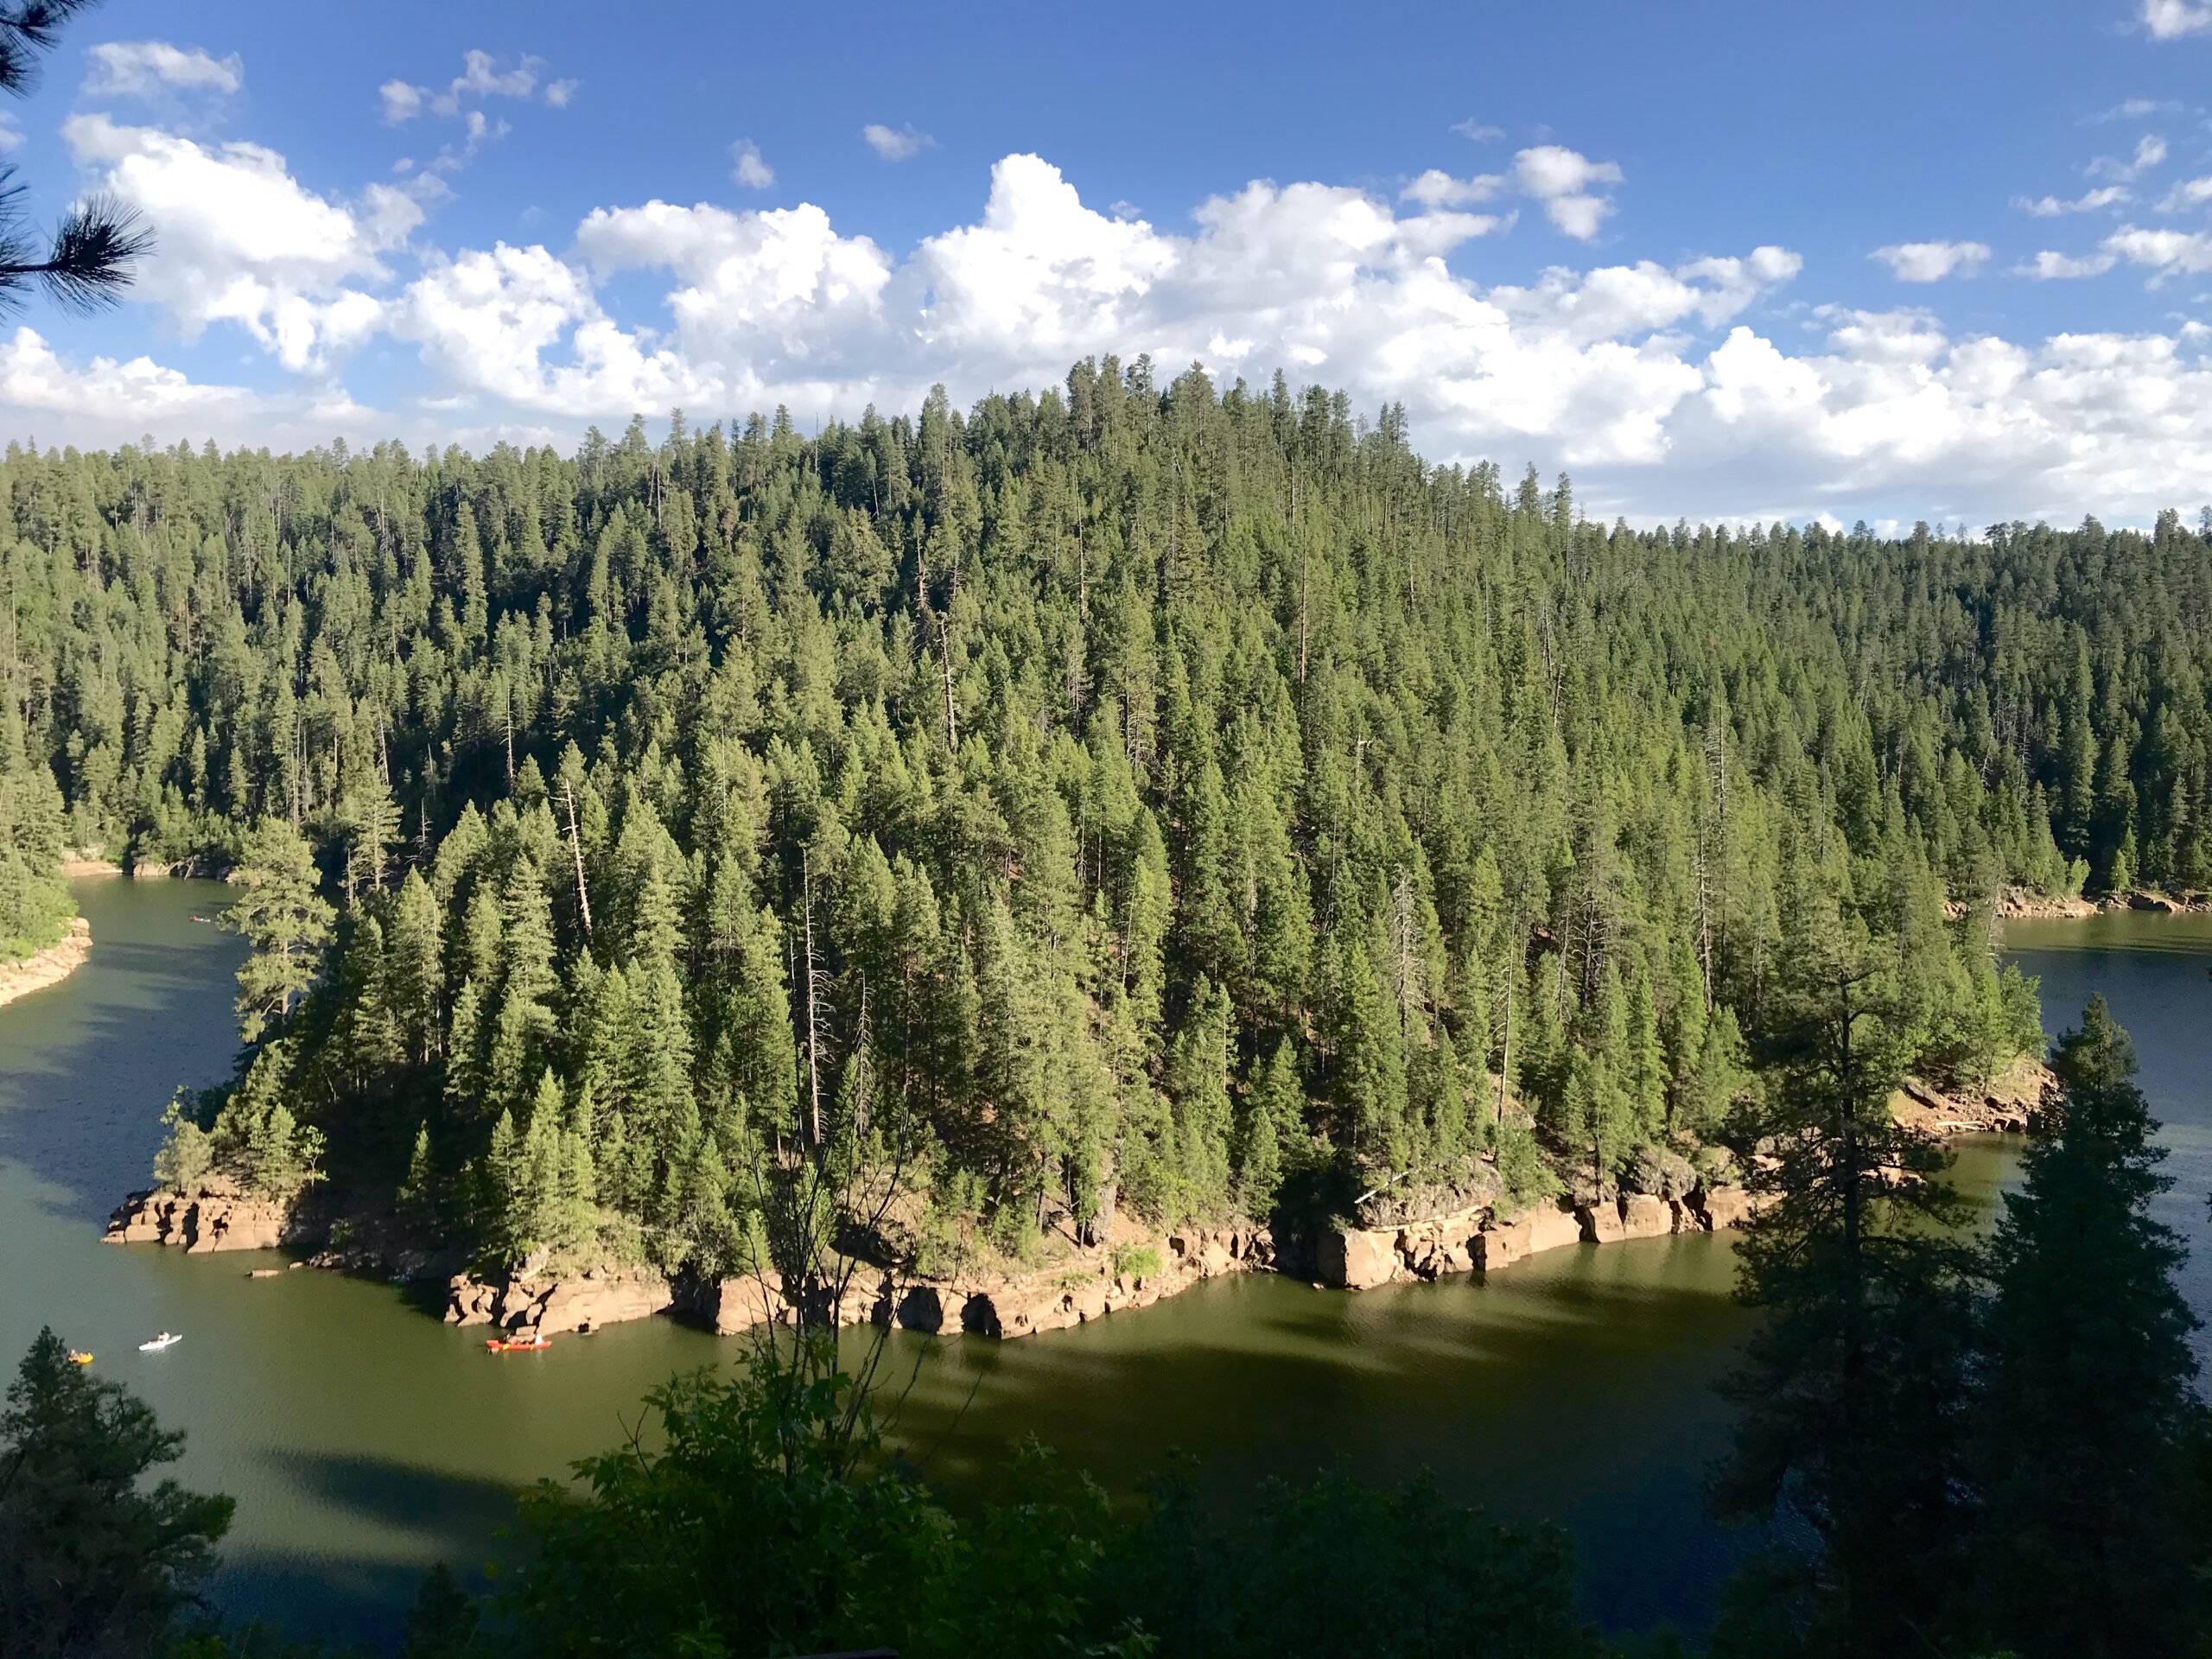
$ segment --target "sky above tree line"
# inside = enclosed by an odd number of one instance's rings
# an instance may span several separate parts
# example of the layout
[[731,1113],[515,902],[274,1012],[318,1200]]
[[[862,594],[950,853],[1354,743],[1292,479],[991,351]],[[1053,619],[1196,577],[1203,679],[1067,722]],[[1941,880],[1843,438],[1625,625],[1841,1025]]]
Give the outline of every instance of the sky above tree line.
[[1196,360],[1219,381],[1341,386],[1363,411],[1399,401],[1425,455],[1571,472],[1592,511],[1633,518],[2139,521],[2212,495],[2212,0],[1867,0],[1850,9],[1591,1],[1557,5],[1180,6],[804,9],[515,3],[297,7],[264,0],[114,0],[73,24],[38,92],[10,108],[0,143],[47,215],[78,190],[102,188],[143,211],[161,244],[121,310],[84,320],[36,306],[0,325],[0,437],[106,446],[144,437],[295,448],[327,442],[556,442],[680,408],[696,423],[787,406],[800,424],[913,408],[934,382],[957,400],[1055,385],[1079,356],[1149,352],[1165,378]]

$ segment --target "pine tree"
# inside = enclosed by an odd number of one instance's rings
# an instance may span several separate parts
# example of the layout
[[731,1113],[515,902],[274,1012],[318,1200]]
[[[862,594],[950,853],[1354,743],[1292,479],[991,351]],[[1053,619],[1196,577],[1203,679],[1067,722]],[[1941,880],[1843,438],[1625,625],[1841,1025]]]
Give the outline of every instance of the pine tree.
[[1967,1625],[1984,1642],[2033,1659],[2084,1659],[2183,1651],[2194,1599],[2180,1477],[2201,1408],[2191,1389],[2196,1367],[2187,1338],[2197,1323],[2173,1282],[2186,1250],[2173,1230],[2150,1217],[2149,1205],[2172,1183],[2157,1171],[2165,1154],[2139,1088],[2132,1046],[2100,996],[2059,1044],[2052,1064],[2064,1092],[2056,1127],[2031,1141],[1986,1250],[1993,1297],[1983,1329],[1974,1473],[1982,1500],[1969,1552],[1974,1579]]
[[1792,1624],[1820,1632],[1815,1650],[1881,1656],[1910,1649],[1933,1625],[1962,1571],[1961,1446],[1972,1310],[1955,1200],[1941,1178],[1946,1155],[1935,1141],[1892,1122],[1887,1105],[1904,1058],[1890,966],[1863,930],[1818,886],[1800,895],[1770,1044],[1777,1078],[1754,1132],[1770,1161],[1753,1168],[1750,1185],[1765,1201],[1738,1246],[1738,1299],[1764,1315],[1726,1392],[1738,1411],[1732,1446],[1713,1488],[1720,1514],[1746,1520],[1786,1516],[1808,1529],[1821,1552],[1808,1577],[1782,1577]]
[[0,1649],[22,1656],[165,1652],[199,1600],[200,1586],[217,1564],[214,1548],[229,1528],[233,1500],[190,1492],[167,1478],[146,1489],[144,1478],[181,1456],[183,1435],[161,1427],[151,1410],[122,1387],[70,1362],[66,1346],[50,1328],[41,1330],[18,1368],[0,1422]]
[[294,1004],[317,979],[335,912],[319,894],[317,874],[310,849],[293,825],[280,818],[263,818],[248,838],[235,879],[244,892],[221,915],[225,925],[245,937],[251,952],[238,971],[238,1009],[243,1039],[251,1045],[289,1020]]

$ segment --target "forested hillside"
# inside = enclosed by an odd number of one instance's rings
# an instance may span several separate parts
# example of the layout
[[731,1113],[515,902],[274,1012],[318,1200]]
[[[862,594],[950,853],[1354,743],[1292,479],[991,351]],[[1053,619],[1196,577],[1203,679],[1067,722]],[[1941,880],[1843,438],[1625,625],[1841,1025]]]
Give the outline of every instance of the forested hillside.
[[[1368,1179],[1497,1164],[1509,1184],[1638,1180],[1700,1147],[1759,1073],[1763,1005],[1802,894],[1822,887],[1896,956],[1918,1068],[1972,1080],[2038,1038],[2032,988],[1993,968],[1987,922],[1999,889],[2208,885],[2207,542],[2168,515],[2152,536],[2002,525],[1974,541],[1789,530],[1634,531],[1582,519],[1567,482],[1423,465],[1393,410],[1369,426],[1324,391],[1218,393],[1195,368],[1166,388],[1114,359],[1077,365],[1063,390],[798,435],[785,419],[588,442],[581,453],[8,453],[9,734],[60,784],[70,839],[147,863],[238,868],[254,953],[240,1007],[254,1057],[235,1092],[181,1108],[168,1173],[219,1163],[279,1195],[315,1177],[509,1260],[537,1252],[726,1268],[759,1242],[757,1174],[831,1143],[865,1148],[891,1114],[920,1125],[931,1224],[1021,1252],[1048,1226],[1092,1237],[1117,1205],[1155,1221],[1268,1208],[1283,1183],[1326,1164]],[[11,810],[18,849],[50,855],[60,830]]]

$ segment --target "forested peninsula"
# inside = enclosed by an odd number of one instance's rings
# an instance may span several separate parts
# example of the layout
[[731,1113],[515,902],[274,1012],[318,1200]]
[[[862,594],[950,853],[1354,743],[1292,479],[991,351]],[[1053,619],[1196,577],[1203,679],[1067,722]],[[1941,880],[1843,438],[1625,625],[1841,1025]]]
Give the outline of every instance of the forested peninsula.
[[245,936],[238,1077],[173,1103],[156,1193],[130,1225],[202,1197],[245,1215],[240,1238],[291,1230],[491,1284],[593,1274],[723,1286],[749,1274],[803,1315],[841,1272],[939,1280],[1081,1261],[1119,1283],[1159,1274],[1154,1241],[1287,1259],[1335,1229],[1457,1213],[1694,1205],[1763,1152],[1731,1134],[1786,1057],[1778,1013],[1807,940],[1848,934],[1893,966],[1898,1071],[1937,1098],[1979,1098],[2043,1051],[2034,986],[1995,963],[1999,910],[2150,887],[2184,895],[2211,884],[2207,530],[1993,525],[1973,535],[1593,523],[1567,480],[1422,462],[1395,408],[1358,420],[1341,394],[1214,385],[1109,359],[1077,365],[1061,388],[798,432],[784,415],[553,450],[7,451],[8,696],[0,740],[0,942],[51,912],[62,847],[100,848],[129,866],[230,873]]

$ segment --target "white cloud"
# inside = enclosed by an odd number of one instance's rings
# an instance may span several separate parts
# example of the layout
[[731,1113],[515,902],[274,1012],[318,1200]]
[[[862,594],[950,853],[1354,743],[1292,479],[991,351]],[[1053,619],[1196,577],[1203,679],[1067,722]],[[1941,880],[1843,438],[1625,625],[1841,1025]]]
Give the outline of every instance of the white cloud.
[[2140,138],[2132,156],[2126,160],[2107,156],[2099,157],[2091,162],[2086,169],[2091,176],[2122,181],[2131,181],[2164,163],[2169,153],[2168,144],[2161,136],[2147,135]]
[[1951,276],[1972,276],[1991,256],[1991,248],[1979,242],[1956,241],[1930,241],[1893,245],[1876,250],[1870,257],[1888,265],[1898,280],[1916,283],[1932,283]]
[[1582,346],[1670,328],[1693,317],[1709,329],[1732,320],[1768,289],[1794,279],[1802,265],[1799,255],[1783,248],[1763,246],[1746,257],[1703,258],[1671,270],[1650,261],[1580,273],[1554,266],[1531,287],[1504,286],[1490,290],[1489,300],[1515,318],[1541,327]]
[[1496,196],[1506,182],[1502,175],[1484,175],[1461,181],[1438,168],[1430,168],[1418,176],[1401,191],[1401,199],[1414,200],[1431,208],[1464,206],[1489,200]]
[[1815,315],[1834,324],[1827,336],[1829,346],[1840,356],[1855,362],[1891,365],[1926,362],[1942,352],[1948,343],[1941,324],[1930,312],[1917,308],[1877,312],[1829,306],[1815,307]]
[[1494,125],[1481,124],[1471,117],[1453,124],[1448,130],[1477,143],[1494,142],[1505,137],[1503,129]]
[[1542,145],[1522,149],[1515,156],[1511,175],[1518,190],[1543,202],[1548,217],[1564,234],[1585,241],[1593,238],[1604,219],[1614,211],[1611,198],[1594,194],[1592,186],[1621,184],[1624,175],[1616,162],[1593,162],[1578,152],[1560,145]]
[[11,112],[0,110],[0,155],[9,154],[19,148],[24,141],[24,136]]
[[2014,268],[2015,274],[2046,280],[2064,280],[2094,276],[2109,271],[2118,261],[2113,254],[2104,253],[2085,256],[2073,256],[2052,251],[2044,251]]
[[238,387],[195,385],[184,375],[142,356],[124,362],[99,356],[79,369],[65,363],[35,329],[22,325],[0,347],[0,404],[16,410],[41,410],[139,432],[168,416],[186,415],[210,420],[241,410],[253,401],[251,394]]
[[2096,211],[2130,201],[2133,194],[2125,186],[2111,185],[2092,189],[2075,198],[2069,200],[2049,195],[2037,199],[2015,198],[2013,206],[2032,216],[2045,218]]
[[2196,0],[2142,0],[2141,20],[2152,39],[2171,40],[2212,29],[2212,4],[2201,3]]
[[2183,106],[2178,101],[2134,96],[2083,118],[2086,124],[2105,124],[2147,118],[2152,116],[2178,113]]
[[2212,270],[2212,234],[2139,228],[2130,226],[2106,239],[2105,251],[2155,272],[2154,281],[2177,275],[2200,275]]
[[[476,48],[465,51],[462,72],[440,91],[394,78],[378,87],[384,119],[390,124],[402,124],[426,111],[448,119],[461,115],[466,106],[493,98],[527,99],[538,89],[544,60],[531,54],[521,56],[512,68],[501,70],[493,54]],[[544,88],[544,102],[554,107],[564,107],[572,101],[582,83],[571,79],[553,81]]]
[[320,368],[373,333],[381,303],[347,283],[386,275],[377,251],[414,227],[380,186],[362,215],[308,190],[290,176],[282,155],[247,142],[207,146],[156,129],[119,126],[105,114],[73,116],[62,130],[79,166],[98,173],[103,187],[157,227],[158,245],[137,278],[134,292],[164,306],[189,340],[215,320],[236,321],[290,370]]
[[218,60],[200,48],[184,48],[163,41],[147,41],[95,43],[87,53],[92,66],[82,89],[86,95],[148,99],[168,90],[204,92],[229,96],[243,86],[243,63],[236,53]]
[[[420,343],[425,360],[466,390],[485,393],[520,408],[575,416],[711,401],[720,389],[712,377],[696,372],[679,355],[619,327],[604,315],[579,273],[541,247],[515,248],[501,244],[490,251],[471,251],[435,265],[409,286],[393,316],[393,333]],[[572,361],[556,365],[543,361],[545,351],[563,340]]]
[[898,162],[908,159],[924,149],[932,147],[936,140],[907,124],[895,129],[881,124],[868,124],[861,130],[861,137],[880,157],[888,161]]
[[537,88],[543,60],[524,54],[512,70],[500,71],[493,54],[472,48],[464,54],[464,69],[432,103],[435,112],[448,116],[456,113],[464,99],[473,98],[526,98]]
[[[801,421],[911,407],[938,380],[957,400],[1057,384],[1077,357],[1149,353],[1162,381],[1195,359],[1219,379],[1273,374],[1343,388],[1359,409],[1402,402],[1416,442],[1433,461],[1570,467],[1592,510],[1643,518],[2057,518],[2143,521],[2167,502],[2212,497],[2212,365],[2203,334],[2074,334],[2019,341],[1955,333],[1929,309],[1765,308],[1802,270],[1783,247],[1675,261],[1629,260],[1495,286],[1452,271],[1446,257],[1497,220],[1410,194],[1396,203],[1350,186],[1256,181],[1199,202],[1181,232],[1091,207],[1050,162],[1018,154],[996,163],[980,212],[896,255],[810,205],[759,211],[652,201],[586,215],[570,247],[424,248],[415,175],[342,200],[307,190],[273,153],[251,145],[211,146],[82,116],[68,130],[80,162],[178,218],[138,293],[192,333],[231,320],[302,377],[296,396],[199,387],[151,362],[55,365],[41,341],[0,348],[0,425],[114,442],[151,424],[140,410],[176,409],[172,424],[249,437],[330,427],[425,441],[573,441],[584,427],[680,404],[709,418],[786,404]],[[378,336],[420,354],[419,397],[398,423],[358,407],[337,377],[348,346]],[[2212,270],[2212,238],[2126,226],[2088,258],[2165,278]],[[1507,191],[1541,186],[1567,200],[1618,183],[1617,168],[1516,159]],[[650,314],[632,310],[641,286],[662,296]],[[385,269],[404,246],[420,271]]]
[[748,188],[763,189],[772,186],[775,180],[774,172],[763,158],[757,144],[750,138],[737,140],[732,146],[733,164],[732,177],[734,181]]
[[2173,213],[2203,205],[2212,200],[2212,176],[2203,176],[2177,183],[2158,204],[2159,212]]

